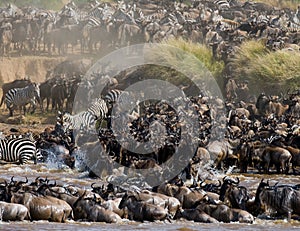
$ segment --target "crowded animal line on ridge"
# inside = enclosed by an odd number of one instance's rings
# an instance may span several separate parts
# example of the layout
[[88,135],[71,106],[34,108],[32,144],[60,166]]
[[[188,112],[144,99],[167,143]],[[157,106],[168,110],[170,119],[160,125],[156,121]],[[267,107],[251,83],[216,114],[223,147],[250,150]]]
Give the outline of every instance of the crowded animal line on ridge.
[[77,6],[72,0],[59,11],[55,11],[28,7],[19,8],[12,4],[0,9],[1,13],[1,18],[0,42],[2,55],[8,56],[14,51],[21,55],[25,53],[34,55],[45,54],[64,54],[68,52],[74,52],[76,46],[80,45],[80,52],[100,52],[106,49],[110,50],[130,44],[149,42],[160,42],[168,39],[181,37],[194,42],[204,43],[212,47],[214,58],[221,58],[225,61],[237,51],[239,44],[246,40],[251,39],[265,40],[267,47],[272,50],[282,49],[299,51],[299,33],[300,25],[299,8],[294,11],[288,8],[280,9],[263,3],[248,1],[226,1],[220,0],[208,1],[193,1],[193,4],[187,5],[181,3],[166,1],[160,3],[143,1],[127,2],[119,0],[118,4],[104,3],[93,1]]
[[[32,114],[39,103],[41,111],[53,110],[57,115],[57,123],[38,134],[20,132],[12,128],[10,134],[2,134],[0,153],[2,163],[17,162],[21,164],[45,162],[53,156],[70,168],[74,168],[79,154],[93,152],[101,145],[103,152],[98,154],[106,167],[95,173],[88,155],[84,157],[84,170],[89,172],[90,177],[108,178],[113,182],[118,180],[108,163],[114,161],[124,166],[139,169],[154,169],[149,178],[163,178],[161,164],[166,162],[174,153],[183,134],[178,113],[190,116],[198,122],[197,137],[192,137],[193,142],[197,144],[197,150],[187,166],[179,175],[153,189],[142,179],[135,179],[138,183],[136,188],[125,181],[124,188],[111,184],[91,185],[92,190],[84,190],[71,186],[63,186],[39,177],[32,182],[11,180],[0,182],[1,202],[2,220],[43,220],[64,222],[68,219],[109,222],[120,222],[122,218],[139,221],[174,220],[182,218],[199,222],[238,222],[253,223],[256,217],[268,216],[293,218],[297,219],[299,204],[299,185],[284,185],[262,180],[258,185],[255,192],[250,192],[236,179],[225,177],[217,185],[207,182],[201,171],[234,169],[239,172],[298,174],[300,163],[300,122],[300,89],[269,96],[262,92],[257,98],[251,95],[246,82],[237,84],[232,77],[226,83],[226,103],[204,91],[189,97],[191,105],[178,105],[187,110],[176,111],[164,101],[137,102],[133,111],[125,116],[120,106],[117,115],[129,119],[130,135],[140,142],[149,141],[154,150],[146,155],[138,155],[119,145],[117,135],[111,130],[112,108],[116,102],[127,105],[131,99],[130,92],[124,91],[124,83],[117,78],[110,77],[109,73],[93,73],[90,79],[83,79],[83,73],[55,73],[43,83],[37,84],[25,79],[3,85],[3,101],[11,116],[16,115],[21,108],[26,115],[26,104],[31,103]],[[108,4],[87,5],[93,9],[83,19],[81,10],[70,1],[57,15],[43,11],[24,19],[20,13],[5,16],[2,28],[2,38],[17,28],[14,22],[45,23],[42,37],[34,36],[29,44],[27,40],[14,42],[14,49],[21,54],[25,52],[39,54],[44,43],[44,51],[52,55],[56,46],[59,53],[69,52],[67,44],[77,44],[79,40],[74,34],[61,38],[61,34],[74,32],[88,35],[81,42],[81,51],[98,49],[98,32],[107,36],[117,32],[116,40],[100,37],[101,47],[120,46],[137,41],[156,42],[167,38],[180,36],[206,43],[212,47],[214,58],[221,59],[228,64],[238,45],[247,38],[267,39],[266,45],[270,50],[283,49],[300,50],[296,45],[298,41],[299,7],[296,13],[289,10],[279,11],[267,5],[249,2],[242,4],[236,1],[196,2],[193,7],[182,9],[182,4],[161,5],[154,15],[147,15],[136,5],[130,6],[122,2],[116,7]],[[72,108],[86,106],[84,99],[74,100],[78,89],[88,96],[89,104],[86,110],[71,114]],[[167,133],[162,144],[153,139],[153,130]],[[211,134],[214,120],[219,133],[226,133],[223,141],[215,134]],[[105,90],[101,94],[92,90],[99,84],[106,84]],[[9,55],[10,48],[2,41],[3,54]],[[172,172],[176,166],[169,165],[166,172]],[[78,130],[83,133],[75,137],[72,130]],[[35,86],[35,91],[28,93],[28,86]],[[51,207],[46,211],[41,211],[44,205]],[[20,215],[16,216],[13,211],[18,210]],[[128,173],[126,168],[120,175]],[[182,102],[181,98],[172,100]],[[178,160],[185,157],[182,153]],[[46,109],[43,102],[46,98]],[[102,44],[108,41],[112,44]]]

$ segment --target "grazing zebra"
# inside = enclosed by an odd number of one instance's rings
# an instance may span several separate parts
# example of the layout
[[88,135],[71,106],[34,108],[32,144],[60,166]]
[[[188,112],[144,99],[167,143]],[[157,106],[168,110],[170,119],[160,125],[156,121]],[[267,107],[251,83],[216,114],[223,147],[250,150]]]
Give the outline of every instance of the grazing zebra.
[[28,162],[33,160],[36,165],[37,160],[43,160],[43,157],[39,150],[36,146],[34,142],[28,139],[24,138],[17,138],[13,139],[1,139],[0,142],[0,160],[2,160],[8,162],[14,162],[22,164],[30,163]]
[[35,110],[36,106],[36,99],[40,100],[40,93],[39,84],[33,83],[23,88],[15,88],[11,89],[6,93],[4,101],[5,102],[10,113],[11,114],[8,115],[13,116],[13,112],[15,107],[23,107],[24,113],[25,116],[26,110],[26,106],[29,102],[30,103],[32,108],[32,114]]
[[97,119],[95,115],[88,111],[84,111],[77,114],[73,115],[72,116],[69,112],[65,112],[61,117],[61,121],[57,121],[61,123],[64,128],[65,131],[67,131],[72,129],[81,130],[81,131],[86,129],[89,130],[94,130],[95,128]]

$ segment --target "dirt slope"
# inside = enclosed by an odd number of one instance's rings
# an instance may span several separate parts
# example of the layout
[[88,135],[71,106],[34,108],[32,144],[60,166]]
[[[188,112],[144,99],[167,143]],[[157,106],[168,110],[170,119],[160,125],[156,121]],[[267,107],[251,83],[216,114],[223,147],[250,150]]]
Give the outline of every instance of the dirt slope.
[[46,76],[47,70],[53,69],[56,65],[66,60],[66,57],[53,57],[31,56],[25,56],[21,57],[4,58],[0,60],[0,85],[3,83],[12,81],[16,79],[24,78],[25,76],[29,76],[32,81],[36,82],[40,82],[44,81]]

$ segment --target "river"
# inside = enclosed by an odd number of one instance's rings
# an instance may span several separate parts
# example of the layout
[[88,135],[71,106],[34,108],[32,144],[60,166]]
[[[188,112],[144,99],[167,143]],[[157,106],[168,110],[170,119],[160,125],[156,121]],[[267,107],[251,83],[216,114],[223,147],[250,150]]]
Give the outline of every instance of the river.
[[[214,224],[207,224],[188,221],[158,222],[148,222],[142,223],[125,220],[120,224],[112,224],[88,222],[82,222],[68,221],[62,224],[43,221],[37,221],[31,222],[27,221],[19,222],[0,222],[0,230],[32,230],[30,231],[39,230],[93,230],[177,230],[181,231],[200,230],[231,230],[235,229],[244,230],[289,230],[300,229],[300,221],[292,220],[290,223],[285,220],[277,220],[256,218],[254,224],[248,224],[232,223],[228,224],[224,223]],[[9,164],[0,166],[0,171],[1,179],[6,179],[8,182],[13,175],[15,180],[25,180],[25,175],[31,182],[37,177],[47,177],[51,180],[56,180],[58,184],[66,185],[70,184],[83,188],[90,189],[91,183],[100,181],[96,179],[89,178],[87,172],[83,172],[66,168],[60,169],[56,163],[51,162],[34,165],[22,165],[24,166]],[[232,177],[240,177],[240,185],[245,186],[253,194],[255,191],[258,184],[262,178],[270,180],[270,184],[274,184],[278,181],[283,184],[300,184],[300,178],[296,175],[279,175],[275,174],[267,175],[260,175],[255,172],[251,172],[247,174],[232,173]],[[217,177],[220,179],[225,175],[220,173]]]

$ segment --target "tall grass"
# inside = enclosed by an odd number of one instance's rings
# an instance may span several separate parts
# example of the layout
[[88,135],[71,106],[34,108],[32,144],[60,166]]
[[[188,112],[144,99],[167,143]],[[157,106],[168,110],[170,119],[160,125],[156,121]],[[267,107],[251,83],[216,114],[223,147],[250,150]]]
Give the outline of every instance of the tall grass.
[[[212,53],[212,49],[202,44],[190,42],[180,38],[176,39],[170,39],[161,43],[163,44],[175,47],[182,51],[182,55],[185,52],[196,58],[203,66],[204,67],[215,77],[219,77],[224,69],[224,65],[223,61],[218,61],[214,60]],[[173,54],[171,50],[169,48],[167,52],[168,53],[164,53],[164,57],[170,61],[171,62],[172,62],[172,58],[176,57],[178,54]]]
[[263,41],[247,41],[241,45],[232,62],[234,71],[233,75],[241,80],[249,80],[251,85],[256,87],[257,90],[271,91],[279,90],[275,88],[289,88],[293,87],[298,88],[300,87],[300,53],[297,51],[289,51],[285,50],[271,51],[265,48]]
[[159,65],[173,68],[176,72],[168,70],[161,72],[162,68],[155,70],[161,73],[159,74],[172,83],[178,85],[182,84],[185,85],[189,85],[194,83],[199,84],[204,84],[205,81],[207,85],[208,84],[214,84],[216,80],[222,89],[223,83],[221,74],[224,68],[224,64],[223,61],[216,61],[213,57],[211,48],[205,46],[205,45],[197,43],[193,43],[185,40],[181,38],[171,39],[167,40],[156,46],[152,47],[149,51],[150,55],[150,59],[155,60],[155,63],[159,63]]

